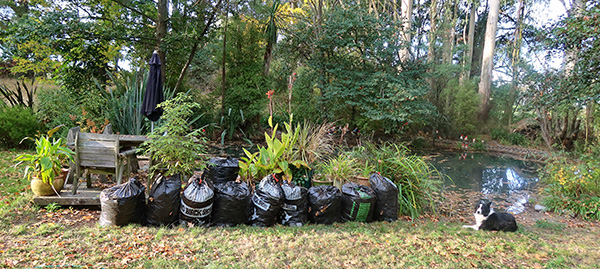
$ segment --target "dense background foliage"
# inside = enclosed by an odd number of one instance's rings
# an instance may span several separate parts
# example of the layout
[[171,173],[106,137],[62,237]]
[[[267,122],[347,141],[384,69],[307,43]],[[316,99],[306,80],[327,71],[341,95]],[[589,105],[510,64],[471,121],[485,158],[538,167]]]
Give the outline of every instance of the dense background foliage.
[[[79,126],[85,130],[99,133],[109,123],[117,133],[148,134],[150,122],[137,113],[144,88],[148,60],[155,50],[159,55],[165,87],[171,93],[188,92],[200,106],[194,109],[195,127],[206,126],[205,135],[213,140],[249,140],[260,138],[271,113],[275,122],[284,122],[292,112],[297,120],[317,123],[332,122],[355,135],[386,135],[402,139],[422,137],[456,138],[463,134],[491,137],[504,143],[576,152],[562,171],[552,162],[547,169],[549,186],[554,186],[566,175],[575,184],[579,171],[595,171],[593,152],[598,143],[600,90],[597,77],[600,52],[597,30],[600,25],[600,6],[596,0],[565,0],[560,10],[549,1],[513,0],[509,1],[433,0],[386,1],[376,0],[353,2],[332,0],[198,1],[125,1],[119,0],[37,1],[3,0],[0,4],[0,76],[0,145],[11,148],[23,137],[63,124],[68,127]],[[488,21],[499,15],[498,31],[490,29]],[[550,194],[557,197],[569,189],[551,187]],[[483,65],[492,60],[493,73]],[[577,200],[589,193],[576,191]],[[494,78],[489,88],[485,82],[488,77]],[[486,43],[496,45],[494,49],[486,50]],[[61,128],[63,137],[69,128]]]

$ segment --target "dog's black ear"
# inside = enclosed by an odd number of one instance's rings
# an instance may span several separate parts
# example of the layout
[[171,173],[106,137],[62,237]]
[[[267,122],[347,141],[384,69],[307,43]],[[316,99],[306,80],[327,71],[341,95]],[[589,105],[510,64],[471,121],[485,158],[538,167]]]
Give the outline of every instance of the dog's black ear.
[[486,202],[486,206],[489,208],[491,208],[492,201],[491,203],[491,201],[487,203]]

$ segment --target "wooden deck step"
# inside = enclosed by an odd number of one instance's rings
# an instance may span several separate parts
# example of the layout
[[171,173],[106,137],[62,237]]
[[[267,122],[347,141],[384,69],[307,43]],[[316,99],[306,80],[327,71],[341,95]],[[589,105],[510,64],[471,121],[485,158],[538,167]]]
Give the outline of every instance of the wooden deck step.
[[71,193],[71,184],[67,184],[65,188],[61,191],[60,196],[44,196],[34,197],[34,204],[41,206],[45,206],[52,203],[55,203],[62,206],[100,206],[100,201],[99,197],[101,189],[97,188],[87,189],[84,184],[78,188],[76,196]]

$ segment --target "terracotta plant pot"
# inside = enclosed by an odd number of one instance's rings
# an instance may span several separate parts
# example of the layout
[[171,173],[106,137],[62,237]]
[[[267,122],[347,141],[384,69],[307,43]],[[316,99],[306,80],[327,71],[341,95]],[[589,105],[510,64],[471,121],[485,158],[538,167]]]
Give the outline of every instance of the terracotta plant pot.
[[[51,196],[56,195],[56,191],[59,193],[63,189],[64,183],[68,169],[66,174],[64,170],[63,170],[60,175],[54,178],[52,185],[48,184],[44,182],[40,179],[36,177],[32,177],[30,185],[33,192],[36,196]],[[53,190],[52,186],[54,186]],[[56,190],[55,193],[54,189]]]
[[357,183],[361,185],[367,186],[370,187],[370,185],[369,178],[365,177],[357,176],[355,178]]

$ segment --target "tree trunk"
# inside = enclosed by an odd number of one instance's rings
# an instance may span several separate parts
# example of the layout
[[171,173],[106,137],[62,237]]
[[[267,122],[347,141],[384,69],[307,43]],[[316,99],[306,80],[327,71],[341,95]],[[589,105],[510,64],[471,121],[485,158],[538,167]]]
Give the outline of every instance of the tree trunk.
[[[436,51],[435,47],[437,38],[438,24],[438,0],[432,0],[430,6],[429,17],[430,15],[430,27],[428,41],[429,41],[427,58],[427,62],[429,65],[429,72],[434,74],[437,63]],[[430,94],[429,101],[433,104],[439,109],[439,98],[441,89],[436,83],[436,78],[432,76],[427,81],[429,85],[430,90]]]
[[469,18],[468,27],[468,35],[466,39],[467,45],[467,51],[465,56],[463,60],[463,71],[459,82],[461,86],[464,85],[464,81],[470,80],[470,75],[472,63],[474,42],[475,30],[475,23],[477,6],[473,0],[470,6]]
[[537,108],[536,111],[540,125],[542,136],[548,148],[552,148],[555,144],[559,145],[564,149],[569,150],[573,148],[574,141],[578,139],[581,121],[576,117],[579,113],[579,109],[573,109],[573,111],[563,114],[553,113],[549,111],[544,107],[540,108]]
[[226,84],[226,39],[227,35],[228,17],[228,0],[225,4],[225,23],[223,33],[223,45],[222,60],[222,64],[221,69],[222,67],[222,72],[221,89],[222,87],[221,96],[221,111],[220,113],[221,119],[224,115],[225,106]]
[[399,58],[401,62],[407,62],[410,56],[410,49],[412,38],[412,34],[411,30],[412,22],[413,0],[401,0],[401,14],[400,18],[402,21],[402,29],[401,40],[404,44],[403,43],[399,52]]
[[427,62],[431,64],[435,61],[435,41],[437,38],[437,0],[433,0],[431,1],[430,10],[430,27],[429,38],[428,55]]
[[455,0],[447,0],[444,4],[444,15],[442,27],[443,31],[442,32],[443,37],[442,60],[442,64],[452,64],[452,51],[454,46],[455,32],[455,27],[456,19],[455,21],[456,13],[456,5]]
[[488,17],[486,28],[485,39],[483,54],[481,76],[481,80],[479,84],[480,105],[479,116],[480,121],[486,122],[489,116],[490,104],[491,83],[492,81],[493,61],[495,46],[495,40],[499,14],[500,0],[489,0],[490,7]]
[[518,89],[519,73],[518,64],[520,61],[520,52],[522,40],[522,25],[524,13],[524,0],[519,0],[516,23],[512,52],[512,80],[511,87],[509,91],[509,98],[506,105],[505,113],[508,113],[507,118],[507,124],[508,129],[512,125],[513,113],[513,108],[516,98]]
[[272,42],[268,41],[266,47],[264,56],[264,60],[263,73],[266,77],[269,74],[271,61],[272,57],[272,52],[273,46]]
[[593,134],[593,118],[594,102],[590,100],[587,104],[586,107],[586,121],[585,134],[586,146],[589,142],[590,138]]
[[157,5],[157,9],[156,32],[156,49],[158,53],[161,63],[161,78],[164,83],[166,74],[166,53],[161,47],[163,40],[166,36],[167,32],[168,16],[168,0],[158,0]]

